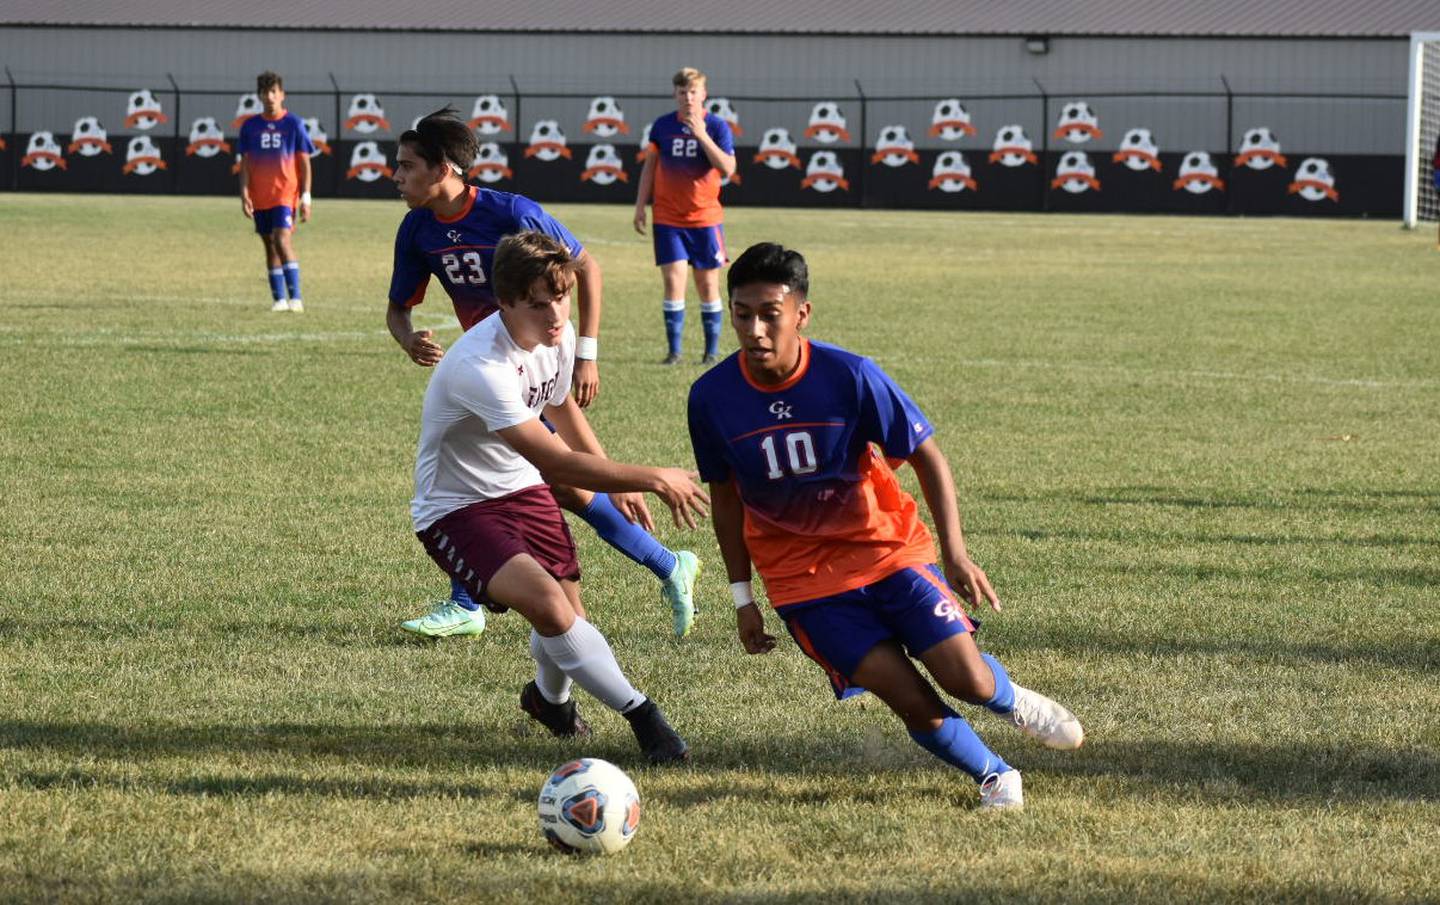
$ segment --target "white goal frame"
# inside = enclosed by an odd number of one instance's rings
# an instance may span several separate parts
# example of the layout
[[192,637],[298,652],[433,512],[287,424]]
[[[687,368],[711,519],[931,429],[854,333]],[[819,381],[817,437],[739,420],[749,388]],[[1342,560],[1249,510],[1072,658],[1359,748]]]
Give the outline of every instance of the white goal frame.
[[1413,32],[1411,36],[1409,52],[1409,73],[1406,134],[1405,139],[1405,182],[1403,206],[1404,227],[1414,229],[1418,223],[1420,190],[1420,167],[1429,150],[1420,147],[1424,77],[1424,44],[1434,42],[1440,43],[1440,32]]

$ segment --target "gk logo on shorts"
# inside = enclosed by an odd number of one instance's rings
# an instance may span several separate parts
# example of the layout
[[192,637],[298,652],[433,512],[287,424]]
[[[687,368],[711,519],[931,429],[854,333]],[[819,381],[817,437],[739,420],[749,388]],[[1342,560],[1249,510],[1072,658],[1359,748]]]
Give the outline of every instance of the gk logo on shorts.
[[935,616],[942,619],[946,622],[959,621],[960,615],[955,604],[949,600],[945,600],[936,604],[933,610]]

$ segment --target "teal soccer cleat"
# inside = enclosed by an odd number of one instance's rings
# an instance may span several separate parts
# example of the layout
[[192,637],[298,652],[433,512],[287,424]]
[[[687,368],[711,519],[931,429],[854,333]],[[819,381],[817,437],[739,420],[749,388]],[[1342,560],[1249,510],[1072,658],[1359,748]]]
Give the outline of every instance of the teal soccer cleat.
[[402,622],[400,627],[405,631],[425,637],[438,638],[456,636],[478,636],[484,632],[486,624],[486,616],[483,608],[472,611],[459,605],[452,600],[447,600],[440,603],[429,613],[422,617]]
[[676,552],[676,567],[670,576],[663,582],[661,590],[662,598],[670,606],[673,616],[673,630],[677,638],[683,638],[689,634],[692,629],[697,611],[694,604],[694,587],[701,569],[701,562],[693,552],[681,550]]

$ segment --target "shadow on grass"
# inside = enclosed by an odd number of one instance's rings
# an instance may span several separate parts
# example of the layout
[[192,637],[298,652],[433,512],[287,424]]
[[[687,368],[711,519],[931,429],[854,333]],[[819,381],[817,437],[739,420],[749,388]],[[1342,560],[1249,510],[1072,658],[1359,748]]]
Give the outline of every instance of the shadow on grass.
[[1306,662],[1341,665],[1354,668],[1385,668],[1416,672],[1430,678],[1440,670],[1440,639],[1410,635],[1403,639],[1357,639],[1335,634],[1332,641],[1279,641],[1272,635],[1254,637],[1241,632],[1187,639],[1157,636],[1143,637],[1131,632],[1121,635],[1092,624],[1075,622],[1065,627],[1062,639],[1057,643],[1045,639],[1055,637],[1044,632],[1031,638],[1010,633],[990,639],[997,648],[1006,652],[1018,650],[1052,651],[1071,656],[1094,653],[1118,656],[1182,657],[1196,655],[1225,658],[1245,657],[1268,665],[1290,667]]
[[[657,867],[638,867],[632,858],[586,859],[551,852],[538,834],[529,845],[465,847],[464,856],[499,859],[488,870],[477,872],[466,863],[434,858],[423,869],[357,870],[279,870],[263,873],[207,865],[198,871],[184,858],[119,877],[93,878],[81,870],[68,873],[59,865],[28,873],[18,884],[16,901],[46,901],[72,898],[157,903],[285,902],[300,905],[353,901],[374,902],[454,901],[495,903],[602,902],[719,905],[784,902],[794,905],[846,905],[850,903],[1026,903],[1106,905],[1122,902],[1232,903],[1241,902],[1390,905],[1417,898],[1382,894],[1373,885],[1278,878],[1278,869],[1202,873],[1174,866],[1137,864],[1129,869],[1061,868],[1040,861],[1032,870],[997,872],[955,871],[937,883],[934,876],[887,875],[883,867],[867,866],[857,876],[840,873],[770,878],[765,865],[752,865],[753,878],[740,887],[706,878],[703,866],[675,876],[656,877]],[[535,858],[558,861],[558,868],[535,871]],[[810,888],[796,890],[796,880]]]
[[[272,793],[386,799],[437,795],[529,801],[530,789],[496,790],[463,778],[467,766],[514,767],[543,773],[563,759],[581,754],[607,759],[638,773],[684,778],[658,794],[681,805],[733,796],[820,806],[835,800],[878,805],[908,793],[889,785],[853,782],[857,773],[880,776],[933,768],[938,776],[955,776],[926,760],[864,757],[855,734],[770,734],[757,742],[736,738],[711,744],[705,736],[693,736],[695,762],[686,768],[647,768],[640,760],[627,733],[615,726],[596,729],[611,738],[574,743],[526,738],[513,732],[430,725],[380,727],[284,724],[254,726],[134,726],[13,720],[0,721],[0,749],[49,751],[80,759],[86,767],[0,773],[0,784],[42,789],[104,787],[155,789],[178,795],[261,796]],[[1015,740],[1002,746],[1026,770],[1139,783],[1176,795],[1221,801],[1313,802],[1440,799],[1440,761],[1434,751],[1396,749],[1362,743],[1237,745],[1225,741],[1139,742],[1094,737],[1080,752],[1053,752]],[[390,779],[383,776],[307,777],[272,770],[259,776],[211,775],[174,778],[115,775],[95,760],[128,764],[155,759],[204,759],[211,756],[292,756],[306,770],[334,768],[313,763],[316,757],[335,758],[369,772],[391,768],[426,768],[436,775],[435,781]],[[895,726],[896,744],[908,751]],[[770,778],[787,777],[778,787]]]

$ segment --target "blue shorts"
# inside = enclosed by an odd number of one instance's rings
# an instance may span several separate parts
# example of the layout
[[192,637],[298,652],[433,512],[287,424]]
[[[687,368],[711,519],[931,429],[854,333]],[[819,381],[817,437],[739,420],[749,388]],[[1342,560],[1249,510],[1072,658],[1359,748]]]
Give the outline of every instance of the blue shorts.
[[676,227],[654,224],[653,233],[656,265],[661,265],[684,260],[697,270],[717,269],[728,263],[724,242],[723,225],[688,228]]
[[905,568],[877,582],[849,592],[776,608],[790,633],[805,654],[825,669],[837,698],[845,698],[866,690],[850,680],[864,657],[877,645],[891,639],[900,641],[909,655],[916,658],[935,645],[955,635],[974,632],[979,624],[967,615],[937,567],[933,565]]
[[253,213],[255,229],[258,234],[268,235],[279,229],[293,229],[293,212],[290,207],[282,205],[262,210],[257,209]]

